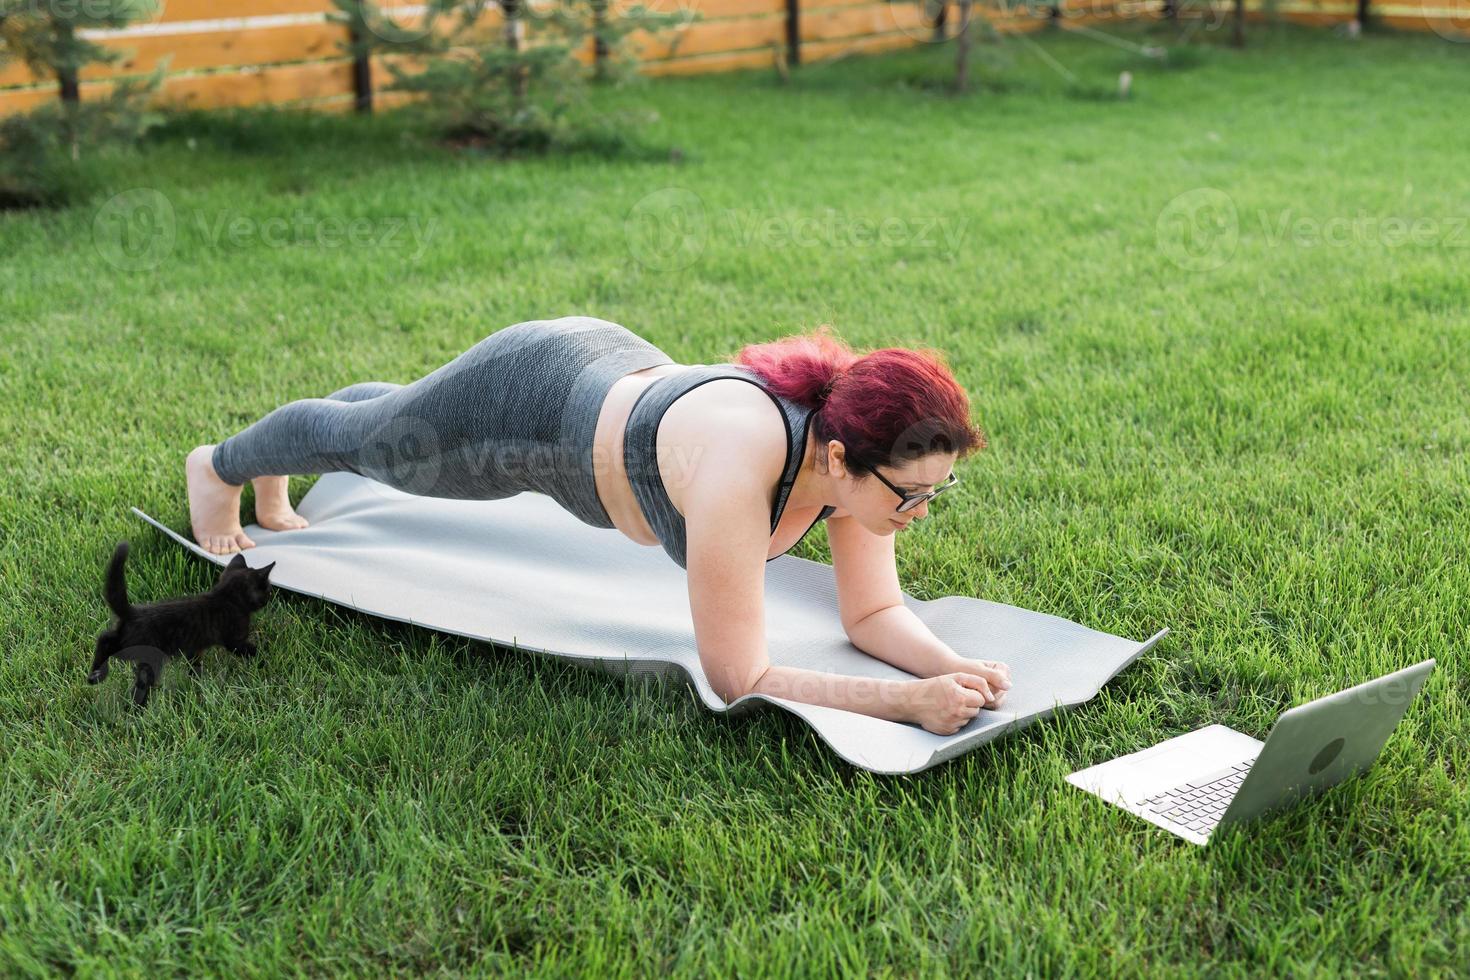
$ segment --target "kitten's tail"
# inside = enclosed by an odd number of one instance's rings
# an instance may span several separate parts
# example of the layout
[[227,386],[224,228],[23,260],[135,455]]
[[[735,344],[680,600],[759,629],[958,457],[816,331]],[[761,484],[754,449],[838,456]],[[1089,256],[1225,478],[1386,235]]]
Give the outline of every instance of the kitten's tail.
[[121,621],[132,617],[133,610],[128,597],[124,573],[124,566],[129,548],[128,542],[124,540],[119,542],[106,570],[104,589],[104,597],[108,605]]

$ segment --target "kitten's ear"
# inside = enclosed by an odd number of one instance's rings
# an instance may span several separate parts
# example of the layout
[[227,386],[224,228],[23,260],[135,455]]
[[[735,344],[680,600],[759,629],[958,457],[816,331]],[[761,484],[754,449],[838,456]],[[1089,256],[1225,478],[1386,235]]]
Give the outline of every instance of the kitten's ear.
[[263,577],[268,577],[271,571],[277,562],[272,560],[272,562],[255,570],[259,574]]
[[236,553],[233,559],[228,563],[227,568],[239,568],[248,567],[242,553]]

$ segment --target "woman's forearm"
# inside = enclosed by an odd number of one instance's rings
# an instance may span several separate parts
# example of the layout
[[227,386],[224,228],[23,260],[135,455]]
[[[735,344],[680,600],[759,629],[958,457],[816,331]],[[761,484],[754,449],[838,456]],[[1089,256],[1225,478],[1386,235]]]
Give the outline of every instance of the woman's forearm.
[[865,653],[919,677],[930,677],[963,669],[962,660],[954,650],[938,639],[920,619],[905,605],[894,605],[870,614],[858,623],[848,633],[850,642]]
[[857,712],[887,720],[905,722],[914,720],[910,696],[917,681],[881,679],[842,675],[800,668],[772,665],[759,677],[751,691],[805,703],[828,706]]

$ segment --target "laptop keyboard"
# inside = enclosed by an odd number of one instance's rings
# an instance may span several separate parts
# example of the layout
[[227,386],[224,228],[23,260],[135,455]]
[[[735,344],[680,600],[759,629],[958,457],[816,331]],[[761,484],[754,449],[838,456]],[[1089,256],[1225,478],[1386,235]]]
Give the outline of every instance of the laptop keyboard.
[[1147,799],[1140,801],[1139,805],[1170,822],[1198,833],[1207,833],[1212,830],[1228,807],[1238,788],[1248,774],[1254,758],[1186,783]]

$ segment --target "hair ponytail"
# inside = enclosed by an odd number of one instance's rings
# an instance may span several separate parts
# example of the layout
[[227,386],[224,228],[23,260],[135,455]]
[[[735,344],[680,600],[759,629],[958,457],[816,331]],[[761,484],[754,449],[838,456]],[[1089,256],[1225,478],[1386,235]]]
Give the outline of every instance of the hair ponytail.
[[809,333],[787,337],[773,342],[744,345],[732,362],[750,368],[765,379],[773,392],[810,408],[819,408],[827,401],[849,367],[860,358],[847,344],[833,334],[829,324],[823,324]]
[[759,374],[775,394],[817,410],[812,423],[820,446],[835,438],[843,443],[847,460],[858,467],[897,465],[933,452],[952,452],[961,458],[988,445],[984,432],[971,422],[968,396],[945,364],[941,351],[883,348],[859,354],[833,333],[829,324],[823,324],[811,331],[770,342],[744,345],[732,360]]

